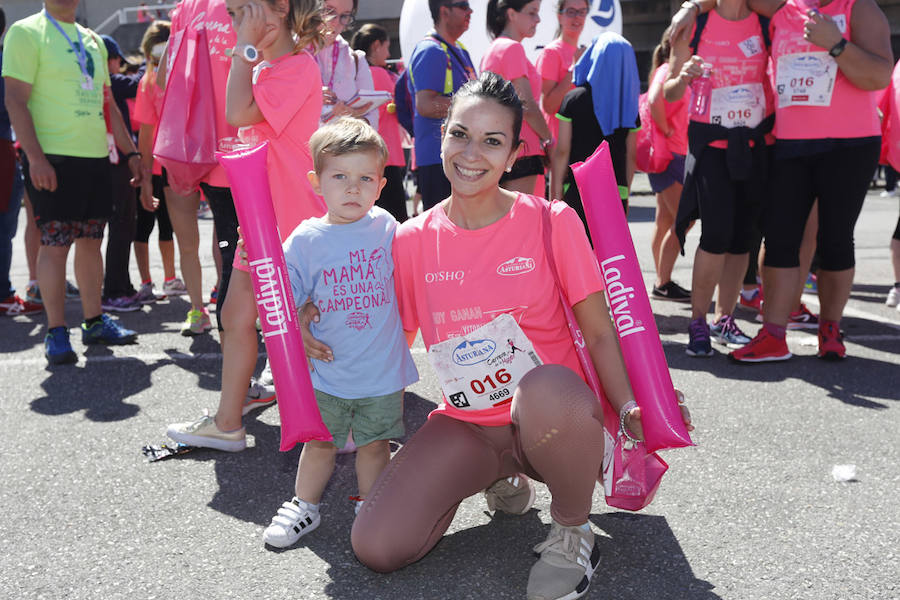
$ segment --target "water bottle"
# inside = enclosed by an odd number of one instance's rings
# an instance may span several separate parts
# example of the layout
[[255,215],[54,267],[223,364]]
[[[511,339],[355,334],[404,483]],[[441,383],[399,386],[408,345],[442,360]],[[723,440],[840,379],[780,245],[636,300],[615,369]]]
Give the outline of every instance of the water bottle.
[[797,4],[805,16],[809,11],[818,11],[820,4],[819,0],[797,0]]
[[693,101],[691,105],[691,115],[696,116],[702,116],[706,114],[709,108],[710,99],[712,88],[711,76],[712,64],[703,62],[702,67],[703,71],[701,76],[696,78],[691,85],[693,93]]

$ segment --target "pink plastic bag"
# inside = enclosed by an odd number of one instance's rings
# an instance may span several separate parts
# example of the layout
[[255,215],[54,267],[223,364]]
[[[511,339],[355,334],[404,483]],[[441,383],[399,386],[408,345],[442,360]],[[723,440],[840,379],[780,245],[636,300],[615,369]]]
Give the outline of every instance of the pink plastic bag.
[[636,401],[641,409],[641,417],[647,451],[651,453],[661,449],[693,445],[681,415],[642,275],[621,203],[607,143],[603,142],[586,161],[571,166],[583,202],[585,213],[606,287],[607,299]]
[[312,386],[285,261],[274,212],[266,169],[267,142],[248,150],[238,150],[217,156],[219,162],[225,169],[231,188],[250,267],[250,271],[264,339],[275,385],[281,422],[281,451],[290,450],[297,443],[312,440],[331,441],[332,437],[322,421]]
[[188,195],[196,190],[200,182],[216,164],[215,152],[217,140],[215,118],[216,109],[206,29],[189,28],[176,46],[172,67],[169,71],[152,154],[167,171],[169,185],[180,195]]
[[648,506],[653,499],[668,465],[654,453],[648,453],[644,443],[631,444],[619,430],[620,424],[618,416],[605,395],[571,306],[563,291],[556,267],[551,242],[551,223],[549,209],[545,209],[543,217],[543,231],[545,248],[566,318],[569,331],[575,345],[576,353],[589,385],[597,397],[604,414],[604,455],[598,480],[604,485],[605,497],[608,505],[627,510],[636,511]]
[[667,168],[673,157],[664,134],[653,119],[650,111],[649,94],[645,93],[639,96],[639,114],[641,125],[636,137],[636,165],[639,170],[645,173],[661,173]]

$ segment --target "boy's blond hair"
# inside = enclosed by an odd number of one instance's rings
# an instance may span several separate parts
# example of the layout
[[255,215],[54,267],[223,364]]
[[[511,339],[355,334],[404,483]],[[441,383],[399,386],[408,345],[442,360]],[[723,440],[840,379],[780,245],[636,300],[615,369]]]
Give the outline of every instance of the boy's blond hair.
[[366,122],[360,119],[348,117],[344,117],[321,126],[311,137],[309,144],[316,174],[321,174],[324,167],[325,158],[331,156],[339,156],[355,152],[375,152],[379,159],[379,171],[383,171],[384,166],[388,158],[388,150],[384,141],[375,129]]

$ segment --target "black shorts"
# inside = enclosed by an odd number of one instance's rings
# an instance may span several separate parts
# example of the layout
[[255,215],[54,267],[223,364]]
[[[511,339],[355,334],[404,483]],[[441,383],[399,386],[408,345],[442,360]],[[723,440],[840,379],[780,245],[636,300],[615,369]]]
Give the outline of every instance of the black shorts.
[[422,197],[423,209],[428,210],[443,200],[449,197],[451,190],[450,184],[443,170],[443,165],[440,163],[432,165],[418,166],[417,171],[417,183],[418,191]]
[[545,171],[544,163],[542,157],[538,155],[519,157],[515,162],[510,172],[504,172],[500,180],[501,185],[505,182],[531,176],[543,175]]
[[[760,177],[754,176],[745,181],[735,181],[730,178],[726,157],[726,150],[707,146],[703,151],[700,160],[695,168],[694,175],[698,191],[701,228],[700,248],[712,254],[743,254],[748,252],[754,244],[755,233],[761,209],[768,189]],[[770,151],[766,153],[767,161],[771,155]]]
[[113,201],[111,164],[108,158],[87,158],[56,155],[45,155],[56,173],[57,189],[52,192],[45,190],[36,190],[31,182],[29,163],[26,156],[23,152],[23,171],[26,189],[34,211],[35,219],[38,225],[47,222],[85,222],[93,220],[107,220],[113,215]]

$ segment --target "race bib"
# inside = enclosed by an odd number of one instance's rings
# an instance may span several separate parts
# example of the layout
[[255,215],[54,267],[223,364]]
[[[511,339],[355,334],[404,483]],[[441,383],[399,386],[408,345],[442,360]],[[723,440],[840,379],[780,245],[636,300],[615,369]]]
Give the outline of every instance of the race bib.
[[713,89],[711,94],[710,111],[710,123],[728,128],[743,127],[756,127],[765,117],[766,108],[764,90],[760,82]]
[[749,58],[762,52],[762,40],[759,35],[754,35],[738,43],[740,49],[746,58]]
[[484,410],[510,403],[518,383],[525,374],[543,363],[534,350],[533,346],[512,315],[504,313],[465,336],[455,337],[431,346],[428,351],[428,359],[437,374],[447,402],[459,410]]
[[782,108],[790,106],[830,106],[838,68],[835,60],[826,52],[808,52],[780,56],[777,61],[776,76],[776,91],[778,98],[778,106]]

